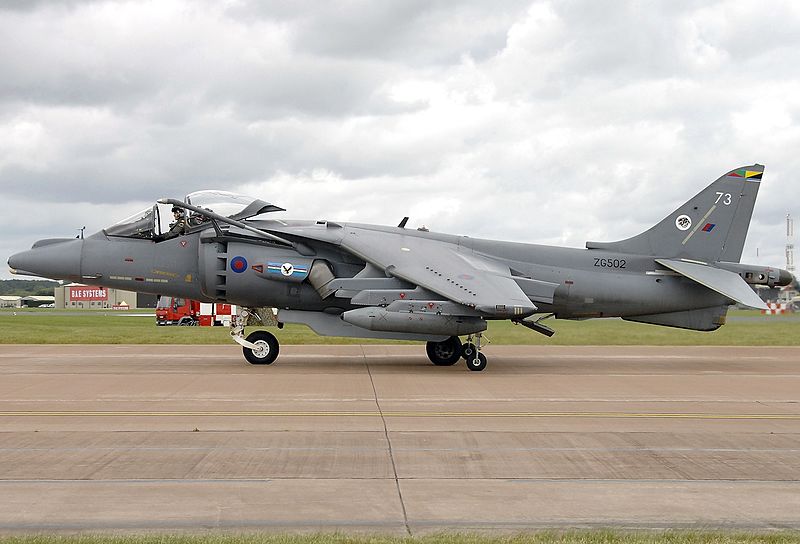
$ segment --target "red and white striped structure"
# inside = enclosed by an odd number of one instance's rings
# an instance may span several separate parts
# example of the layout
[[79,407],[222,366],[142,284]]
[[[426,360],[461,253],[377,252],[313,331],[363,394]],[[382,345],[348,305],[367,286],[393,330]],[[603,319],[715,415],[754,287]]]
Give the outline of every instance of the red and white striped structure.
[[767,315],[778,315],[786,313],[787,309],[787,304],[785,303],[767,302],[768,309],[762,309],[760,313]]
[[199,326],[230,326],[232,316],[236,314],[238,308],[234,305],[219,303],[200,303]]

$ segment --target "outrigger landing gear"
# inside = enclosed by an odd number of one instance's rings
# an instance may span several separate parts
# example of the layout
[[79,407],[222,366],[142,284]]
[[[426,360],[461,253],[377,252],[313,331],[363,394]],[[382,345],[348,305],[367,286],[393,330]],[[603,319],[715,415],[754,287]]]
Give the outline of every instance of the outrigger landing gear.
[[478,333],[474,335],[475,337],[475,343],[472,342],[473,335],[469,335],[466,343],[463,344],[462,348],[461,355],[466,361],[468,369],[472,371],[481,371],[485,369],[487,365],[487,358],[481,352],[481,347],[482,333]]
[[258,316],[257,312],[253,312],[241,307],[236,315],[232,317],[230,334],[233,340],[242,346],[245,359],[251,364],[262,364],[267,365],[273,363],[279,354],[279,343],[275,336],[268,332],[263,330],[255,331],[244,339],[244,329],[250,314]]

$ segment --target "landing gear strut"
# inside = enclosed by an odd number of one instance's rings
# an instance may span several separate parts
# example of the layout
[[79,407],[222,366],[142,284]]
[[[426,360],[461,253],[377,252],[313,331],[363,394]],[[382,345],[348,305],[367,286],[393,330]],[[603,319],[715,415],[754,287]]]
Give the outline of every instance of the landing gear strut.
[[262,364],[267,365],[273,363],[279,354],[279,343],[275,336],[268,332],[263,330],[255,331],[244,339],[244,329],[248,319],[251,314],[258,316],[257,312],[252,312],[244,308],[240,308],[235,316],[232,316],[230,333],[233,340],[242,346],[245,359],[251,364]]

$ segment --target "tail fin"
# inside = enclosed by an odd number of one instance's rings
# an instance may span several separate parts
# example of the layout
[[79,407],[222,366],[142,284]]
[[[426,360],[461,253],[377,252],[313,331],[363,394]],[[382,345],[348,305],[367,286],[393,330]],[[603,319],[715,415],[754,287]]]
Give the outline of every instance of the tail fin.
[[587,248],[672,258],[687,258],[711,262],[716,261],[739,262],[743,248],[764,168],[757,164],[732,170],[715,181],[652,228],[636,236],[621,241],[604,243],[586,242]]

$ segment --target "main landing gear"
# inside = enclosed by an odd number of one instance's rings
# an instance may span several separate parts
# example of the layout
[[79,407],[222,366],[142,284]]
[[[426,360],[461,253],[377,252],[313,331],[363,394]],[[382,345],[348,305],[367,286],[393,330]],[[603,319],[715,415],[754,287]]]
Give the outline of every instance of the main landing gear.
[[453,336],[441,342],[427,342],[426,349],[428,357],[434,365],[441,366],[450,366],[454,364],[461,358],[465,359],[468,369],[474,371],[481,371],[485,369],[487,365],[487,358],[480,352],[481,347],[482,333],[475,334],[475,343],[473,343],[473,335],[469,335],[466,342],[462,345],[460,340],[457,336]]

